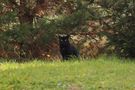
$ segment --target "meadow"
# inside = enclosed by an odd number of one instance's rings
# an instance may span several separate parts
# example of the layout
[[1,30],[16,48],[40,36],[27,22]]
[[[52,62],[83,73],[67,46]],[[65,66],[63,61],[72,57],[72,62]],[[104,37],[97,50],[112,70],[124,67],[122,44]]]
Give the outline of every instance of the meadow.
[[67,62],[56,61],[48,62],[35,60],[30,62],[21,63],[13,62],[1,62],[0,65],[0,90],[135,90],[135,62],[130,60],[123,59],[119,59],[115,57],[99,57],[101,58],[93,59],[88,59],[65,61]]

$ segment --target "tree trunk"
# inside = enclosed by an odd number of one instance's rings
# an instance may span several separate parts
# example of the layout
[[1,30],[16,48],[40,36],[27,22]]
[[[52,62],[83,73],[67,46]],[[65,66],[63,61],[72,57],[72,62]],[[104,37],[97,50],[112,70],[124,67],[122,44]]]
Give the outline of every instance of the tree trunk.
[[34,15],[33,14],[33,10],[29,9],[31,8],[26,7],[27,3],[26,0],[20,0],[19,14],[18,17],[19,15],[19,20],[21,25],[26,24],[28,24],[32,26]]

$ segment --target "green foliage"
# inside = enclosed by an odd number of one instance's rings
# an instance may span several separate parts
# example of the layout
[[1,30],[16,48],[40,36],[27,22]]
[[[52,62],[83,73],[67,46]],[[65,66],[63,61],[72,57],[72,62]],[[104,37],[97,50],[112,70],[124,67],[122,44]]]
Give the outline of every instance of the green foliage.
[[[101,21],[102,24],[102,20],[106,22],[104,26],[109,26],[109,31],[111,28],[111,33],[107,30],[106,34],[108,37],[109,41],[109,45],[113,46],[114,50],[117,54],[118,55],[126,57],[135,57],[135,42],[134,44],[135,36],[135,29],[134,31],[135,23],[134,24],[135,16],[135,4],[134,0],[71,0],[57,1],[53,2],[51,1],[47,1],[46,3],[48,7],[41,5],[41,7],[35,7],[37,3],[35,2],[37,1],[25,1],[26,5],[24,5],[24,8],[17,8],[19,4],[14,2],[15,1],[9,2],[9,0],[5,0],[0,3],[0,13],[1,11],[0,20],[0,32],[0,43],[0,49],[4,47],[4,49],[8,47],[9,48],[13,50],[15,46],[13,46],[13,42],[17,44],[22,43],[26,45],[26,46],[30,48],[33,46],[35,51],[36,49],[40,47],[40,48],[46,45],[51,45],[51,43],[55,42],[56,44],[56,35],[59,34],[69,34],[87,31],[89,27],[93,28],[92,26],[88,26],[88,21],[93,20],[97,20]],[[42,18],[40,18],[44,12],[43,8],[45,9],[47,14]],[[33,48],[32,47],[31,52],[33,52]],[[46,11],[49,9],[51,11]],[[98,32],[102,34],[100,31]],[[26,50],[29,48],[25,48]],[[35,10],[40,10],[38,11]]]
[[20,26],[17,26],[13,28],[14,29],[8,30],[6,31],[1,33],[1,41],[3,39],[8,42],[12,42],[12,41],[21,43],[19,42],[23,42],[28,41],[26,40],[30,37],[33,32],[34,35],[34,29],[26,27],[27,26],[24,26],[20,28]]
[[16,21],[16,12],[9,12],[4,15],[0,17],[0,23],[5,24],[9,24],[15,21]]
[[79,7],[78,5],[78,7],[72,14],[68,15],[63,15],[65,14],[57,16],[57,18],[53,18],[47,17],[49,18],[43,18],[45,19],[41,22],[41,26],[39,27],[41,27],[48,30],[49,32],[56,33],[71,33],[72,31],[75,32],[79,32],[81,31],[81,27],[86,26],[84,27],[88,27],[85,25],[87,25],[87,21],[90,20],[97,19],[98,15],[94,10],[91,9],[93,8],[88,8],[88,7],[87,3],[85,6],[85,4]]
[[0,71],[2,72],[0,75],[0,83],[1,81],[0,88],[3,90],[12,90],[10,89],[17,90],[23,90],[21,89],[30,90],[65,90],[74,88],[85,90],[100,90],[98,89],[105,90],[130,90],[134,89],[135,73],[135,67],[134,69],[135,64],[134,62],[125,60],[121,60],[115,57],[105,58],[107,57],[103,57],[95,60],[85,61],[77,61],[77,60],[66,62],[48,62],[36,61],[25,63],[5,62],[1,63],[0,67]]
[[76,7],[75,11],[69,15],[61,14],[57,15],[59,16],[53,17],[53,18],[49,16],[47,17],[45,17],[39,21],[41,23],[38,23],[40,29],[44,31],[44,35],[42,37],[42,41],[43,39],[45,43],[53,42],[53,39],[56,38],[56,34],[68,34],[80,32],[86,32],[88,30],[87,21],[90,20],[97,19],[98,15],[92,8],[93,7],[89,7],[89,4],[85,3],[87,4],[81,4],[83,3],[79,0],[77,0],[78,2],[76,3],[78,7]]
[[117,2],[113,1],[113,6],[111,7],[112,11],[111,22],[113,24],[110,24],[112,31],[112,33],[107,33],[107,35],[109,39],[110,43],[109,44],[114,46],[115,47],[115,51],[117,54],[118,55],[125,57],[135,57],[135,50],[134,52],[135,46],[135,36],[134,38],[135,34],[135,21],[134,23],[135,17],[135,2],[132,0],[118,0]]

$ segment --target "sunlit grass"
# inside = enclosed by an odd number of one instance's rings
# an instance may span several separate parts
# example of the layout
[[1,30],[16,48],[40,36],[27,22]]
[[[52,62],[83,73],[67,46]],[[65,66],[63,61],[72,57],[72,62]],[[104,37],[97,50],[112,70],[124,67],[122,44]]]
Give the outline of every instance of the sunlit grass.
[[8,62],[4,62],[0,63],[0,90],[134,90],[135,88],[135,62],[133,61],[126,61],[125,59],[121,60],[115,57],[99,57],[101,58],[90,60],[92,59],[82,60],[75,60],[64,62],[48,62],[38,61],[36,60],[31,62],[25,63]]

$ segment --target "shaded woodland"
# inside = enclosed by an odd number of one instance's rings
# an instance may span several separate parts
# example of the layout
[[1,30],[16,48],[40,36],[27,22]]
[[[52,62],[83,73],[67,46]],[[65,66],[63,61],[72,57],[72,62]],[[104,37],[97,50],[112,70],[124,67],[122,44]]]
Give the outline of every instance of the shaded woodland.
[[74,44],[78,49],[82,57],[96,57],[104,53],[109,55],[114,54],[121,57],[127,57],[134,58],[135,56],[135,17],[135,0],[0,0],[0,58],[12,58],[16,59],[25,58],[33,59],[31,58],[43,58],[41,59],[50,58],[61,58],[59,51],[58,34],[70,34],[71,36],[70,40],[72,44]]

